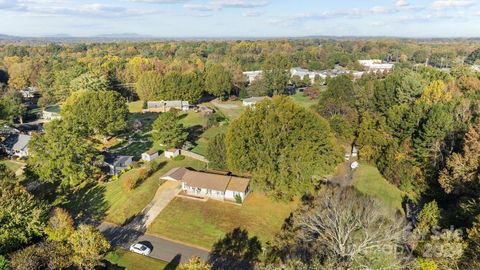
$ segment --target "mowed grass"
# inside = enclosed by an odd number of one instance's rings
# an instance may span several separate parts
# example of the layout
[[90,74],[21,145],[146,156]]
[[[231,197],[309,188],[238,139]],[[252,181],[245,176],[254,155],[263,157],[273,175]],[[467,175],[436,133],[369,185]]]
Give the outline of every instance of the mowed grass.
[[281,227],[285,220],[298,204],[297,202],[284,203],[280,202],[274,202],[261,194],[255,192],[251,193],[242,206],[235,205],[223,202],[211,200],[205,202],[189,199],[177,197],[166,207],[147,230],[147,233],[153,234],[207,248],[211,248],[213,244],[235,228],[240,227],[247,230],[250,236],[256,235],[263,242],[272,240]]
[[395,186],[387,181],[380,173],[377,168],[371,165],[362,163],[358,169],[354,172],[353,181],[353,186],[359,191],[367,195],[378,198],[384,202],[393,209],[397,209],[402,211],[402,199],[405,194]]
[[309,108],[318,103],[318,101],[316,100],[311,100],[308,96],[304,96],[302,92],[301,94],[300,92],[294,95],[290,96],[294,101],[297,104],[303,107],[308,108]]
[[105,221],[121,225],[128,219],[142,211],[147,204],[152,200],[158,188],[163,182],[159,178],[169,170],[175,167],[191,167],[195,169],[204,169],[207,165],[200,161],[189,158],[179,161],[170,160],[163,156],[154,161],[162,164],[161,168],[132,191],[125,188],[124,183],[129,175],[137,173],[135,169],[128,172],[123,175],[117,180],[113,182],[104,184],[106,189],[105,198],[108,204]]
[[208,129],[204,132],[196,142],[197,146],[192,149],[192,152],[205,156],[206,154],[209,142],[217,135],[219,134],[226,133],[228,129],[228,124],[224,124],[220,126],[215,126]]
[[107,270],[127,269],[138,270],[167,270],[174,269],[177,267],[168,265],[168,263],[163,261],[154,259],[150,257],[144,256],[137,254],[121,249],[116,250],[108,253],[105,257],[105,259],[115,265],[107,267]]
[[143,101],[135,101],[133,102],[129,102],[128,105],[129,111],[132,113],[137,113],[142,111],[143,105]]
[[206,118],[205,118],[199,113],[197,113],[193,111],[191,111],[184,113],[180,113],[180,119],[181,117],[180,123],[182,123],[186,128],[199,125],[200,126],[204,126],[206,123]]
[[9,160],[2,160],[0,163],[5,164],[6,167],[12,171],[15,172],[19,169],[24,165],[22,162],[20,162]]

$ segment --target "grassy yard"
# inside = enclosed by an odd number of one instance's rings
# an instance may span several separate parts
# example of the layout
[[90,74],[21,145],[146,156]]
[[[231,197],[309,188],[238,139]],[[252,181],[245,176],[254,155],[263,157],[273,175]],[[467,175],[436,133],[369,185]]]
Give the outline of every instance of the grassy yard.
[[371,165],[365,164],[361,164],[360,166],[354,174],[353,179],[353,186],[358,190],[363,193],[373,197],[379,198],[389,206],[394,209],[402,210],[402,198],[405,194],[395,186],[389,183],[379,172],[377,168]]
[[224,105],[235,105],[235,107],[234,108],[218,107],[209,102],[209,103],[204,104],[210,107],[215,108],[216,111],[220,111],[221,112],[227,117],[232,120],[238,118],[245,108],[245,107],[242,106],[242,101],[217,101],[219,104]]
[[163,164],[163,167],[146,180],[138,187],[130,191],[125,188],[123,183],[129,174],[135,174],[137,170],[131,170],[120,177],[120,179],[110,183],[102,184],[106,187],[105,196],[105,200],[107,201],[109,208],[107,211],[105,220],[117,224],[123,224],[126,220],[140,212],[152,199],[162,182],[159,177],[174,167],[191,167],[197,169],[205,168],[205,163],[188,158],[180,161],[169,160],[162,156],[158,158],[155,162],[159,162]]
[[24,165],[22,164],[24,163],[15,161],[9,160],[2,160],[0,163],[5,164],[6,167],[10,169],[10,170],[14,172],[16,171]]
[[226,124],[219,126],[215,126],[208,129],[201,135],[197,141],[196,140],[197,145],[196,147],[192,149],[192,152],[202,155],[206,155],[208,145],[209,141],[213,139],[217,134],[226,133],[228,128],[228,124]]
[[143,101],[134,101],[136,102],[132,102],[128,103],[128,107],[130,112],[133,113],[138,113],[142,111],[143,105]]
[[161,213],[147,230],[148,233],[154,234],[176,240],[208,248],[211,248],[214,243],[220,239],[227,233],[238,227],[248,230],[249,234],[258,236],[262,242],[272,240],[274,236],[281,228],[284,221],[296,206],[297,202],[288,203],[274,202],[262,195],[254,192],[249,195],[243,205],[239,206],[212,200],[205,202],[182,198],[175,198]]
[[316,100],[312,100],[308,97],[303,95],[304,94],[299,92],[294,95],[290,96],[294,101],[294,102],[303,107],[308,108],[318,103],[318,101]]
[[115,266],[108,266],[106,270],[128,269],[137,270],[172,270],[176,268],[176,266],[170,265],[166,262],[158,260],[148,257],[133,253],[122,249],[119,249],[108,253],[105,258],[105,259]]
[[180,122],[181,123],[187,128],[198,125],[200,126],[204,126],[206,123],[206,118],[204,118],[200,113],[192,112],[194,111],[190,111],[187,113],[181,113],[180,116],[181,119]]

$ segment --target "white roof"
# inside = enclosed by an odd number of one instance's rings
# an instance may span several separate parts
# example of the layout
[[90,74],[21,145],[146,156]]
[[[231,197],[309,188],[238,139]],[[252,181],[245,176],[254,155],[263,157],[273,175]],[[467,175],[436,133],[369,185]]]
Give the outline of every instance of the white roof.
[[265,96],[263,97],[252,97],[244,99],[243,102],[250,103],[255,103],[261,101],[265,99],[270,99],[270,97]]

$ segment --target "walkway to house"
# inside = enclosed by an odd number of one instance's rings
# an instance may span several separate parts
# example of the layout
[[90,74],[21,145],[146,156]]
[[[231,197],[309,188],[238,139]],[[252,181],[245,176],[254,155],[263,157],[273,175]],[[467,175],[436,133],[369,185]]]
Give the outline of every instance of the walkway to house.
[[165,181],[158,189],[154,197],[150,203],[129,223],[124,226],[124,228],[132,230],[144,232],[146,229],[154,220],[160,213],[170,202],[181,190],[181,183],[173,181]]

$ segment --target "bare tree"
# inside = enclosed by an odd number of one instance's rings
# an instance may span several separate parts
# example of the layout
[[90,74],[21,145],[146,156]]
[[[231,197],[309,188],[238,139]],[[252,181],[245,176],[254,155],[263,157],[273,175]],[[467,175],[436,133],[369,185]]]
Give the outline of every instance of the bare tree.
[[302,215],[298,219],[297,225],[300,230],[298,236],[300,241],[315,246],[323,260],[335,265],[336,269],[397,269],[402,267],[397,252],[401,242],[403,222],[387,212],[377,201],[358,194],[350,189],[343,189],[325,188],[314,201],[312,206]]

